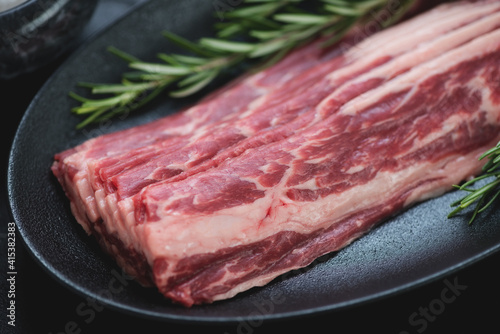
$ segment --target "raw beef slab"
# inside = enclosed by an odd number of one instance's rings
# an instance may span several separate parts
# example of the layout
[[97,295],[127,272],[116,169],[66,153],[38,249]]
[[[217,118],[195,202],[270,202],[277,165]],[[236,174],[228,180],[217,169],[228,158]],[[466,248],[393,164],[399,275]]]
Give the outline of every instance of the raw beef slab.
[[232,297],[238,293],[267,283],[282,273],[308,265],[317,257],[342,248],[384,219],[419,201],[442,194],[461,181],[478,173],[481,166],[477,156],[500,141],[500,3],[496,1],[449,3],[362,40],[348,37],[334,47],[322,52],[316,42],[295,52],[274,67],[258,74],[245,76],[209,96],[194,107],[145,125],[96,138],[56,155],[52,169],[69,197],[74,215],[87,232],[92,233],[121,266],[145,285],[154,284],[162,294],[176,302],[188,306]]

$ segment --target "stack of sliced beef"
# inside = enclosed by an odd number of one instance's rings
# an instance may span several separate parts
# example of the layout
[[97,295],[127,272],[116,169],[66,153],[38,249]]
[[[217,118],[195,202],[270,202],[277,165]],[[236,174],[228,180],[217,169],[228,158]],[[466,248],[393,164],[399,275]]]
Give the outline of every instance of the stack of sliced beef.
[[56,155],[52,169],[70,200],[75,217],[88,233],[93,234],[125,270],[146,285],[154,285],[168,298],[187,306],[228,298],[253,287],[264,285],[282,273],[308,265],[319,256],[339,249],[365,233],[377,223],[412,204],[443,193],[459,182],[478,173],[480,169],[479,155],[500,141],[500,1],[480,1],[476,2],[457,2],[444,5],[362,40],[352,34],[331,49],[323,50],[319,41],[299,49],[271,68],[259,73],[246,75],[210,95],[194,107],[145,125],[95,138]]

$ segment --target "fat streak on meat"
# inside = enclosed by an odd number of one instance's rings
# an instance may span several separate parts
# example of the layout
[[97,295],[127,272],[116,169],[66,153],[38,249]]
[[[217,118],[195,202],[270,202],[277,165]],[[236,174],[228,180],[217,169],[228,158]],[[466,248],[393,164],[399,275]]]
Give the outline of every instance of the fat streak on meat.
[[144,284],[153,284],[168,298],[187,306],[229,298],[242,291],[268,283],[282,273],[308,265],[319,256],[342,248],[384,219],[415,203],[443,193],[456,184],[480,171],[478,156],[500,140],[500,3],[496,1],[448,3],[362,40],[348,37],[327,51],[319,51],[318,41],[295,52],[274,67],[258,74],[245,76],[212,94],[192,108],[138,127],[95,138],[57,155],[52,169],[68,195],[74,215],[86,230],[94,235],[122,267]]

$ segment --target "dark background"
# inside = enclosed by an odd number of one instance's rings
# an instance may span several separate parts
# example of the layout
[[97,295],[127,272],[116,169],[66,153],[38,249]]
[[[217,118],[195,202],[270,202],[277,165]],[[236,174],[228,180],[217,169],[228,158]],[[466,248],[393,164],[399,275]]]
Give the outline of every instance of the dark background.
[[[376,301],[348,309],[286,320],[244,321],[226,324],[172,323],[142,318],[96,305],[93,317],[83,318],[76,313],[78,305],[87,301],[84,296],[78,295],[52,278],[29,254],[18,234],[16,240],[16,310],[15,327],[7,325],[7,242],[7,224],[12,221],[9,207],[6,180],[9,151],[18,123],[33,97],[55,69],[64,61],[68,54],[39,70],[8,81],[0,81],[2,141],[0,227],[0,287],[0,333],[102,333],[106,332],[123,333],[180,333],[186,331],[202,333],[282,333],[291,332],[304,333],[312,331],[319,333],[458,333],[499,333],[500,289],[500,275],[497,268],[500,261],[500,254],[495,254],[475,264],[452,273],[429,284]],[[83,43],[136,5],[147,0],[101,0],[93,17],[81,39]],[[459,287],[454,295],[450,294],[449,283]]]

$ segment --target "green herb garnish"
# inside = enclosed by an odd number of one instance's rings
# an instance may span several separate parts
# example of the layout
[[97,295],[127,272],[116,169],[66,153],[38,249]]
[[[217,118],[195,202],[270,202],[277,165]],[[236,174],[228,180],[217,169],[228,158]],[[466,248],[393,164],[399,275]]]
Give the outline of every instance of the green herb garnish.
[[[454,185],[458,189],[468,192],[470,193],[457,201],[451,204],[452,207],[456,207],[447,217],[450,218],[456,215],[460,212],[473,204],[476,206],[469,221],[469,225],[474,221],[478,214],[487,209],[500,195],[500,141],[496,146],[484,153],[478,160],[482,160],[488,157],[488,160],[482,168],[483,174],[461,185]],[[485,179],[490,179],[487,184],[477,188],[469,188],[477,182]]]
[[[198,92],[234,66],[245,61],[261,60],[263,62],[257,69],[264,68],[278,61],[293,49],[321,35],[330,36],[325,45],[334,43],[344,36],[355,24],[374,17],[388,5],[389,0],[359,0],[355,1],[339,0],[246,0],[235,9],[224,14],[224,20],[213,25],[217,36],[213,38],[203,38],[195,43],[169,32],[162,33],[167,39],[187,50],[191,54],[158,54],[159,63],[144,62],[127,53],[112,47],[107,50],[126,61],[134,72],[122,74],[121,83],[111,84],[81,83],[81,86],[89,88],[92,94],[102,96],[95,99],[83,97],[71,91],[70,96],[82,104],[72,109],[73,113],[86,117],[77,127],[82,128],[91,123],[104,121],[116,115],[127,113],[141,107],[168,89],[169,96],[176,98],[186,97]],[[415,0],[402,0],[397,12],[384,22],[382,28],[399,20],[407,11]]]

